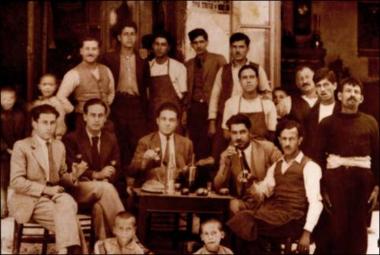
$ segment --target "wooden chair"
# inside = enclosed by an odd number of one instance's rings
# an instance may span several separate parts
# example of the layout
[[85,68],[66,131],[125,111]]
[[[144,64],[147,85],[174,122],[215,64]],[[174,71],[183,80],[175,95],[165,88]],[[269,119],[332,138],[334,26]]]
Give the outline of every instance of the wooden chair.
[[[22,224],[15,222],[14,235],[13,250],[13,254],[20,254],[21,243],[37,243],[42,244],[41,254],[47,254],[47,244],[55,242],[55,234],[52,232],[44,228],[38,223],[30,222]],[[80,223],[81,228],[84,233],[86,240],[89,240],[89,251],[93,248],[95,240],[94,230],[92,218],[91,216],[82,214],[78,214],[78,219]]]

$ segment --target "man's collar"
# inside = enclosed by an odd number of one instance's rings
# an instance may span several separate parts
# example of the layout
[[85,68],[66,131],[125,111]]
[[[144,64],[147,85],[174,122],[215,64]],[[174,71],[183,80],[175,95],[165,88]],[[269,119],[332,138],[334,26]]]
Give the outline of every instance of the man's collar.
[[[298,155],[292,160],[290,162],[296,161],[296,162],[300,164],[302,160],[304,155],[302,151],[299,151]],[[282,160],[286,162],[284,155],[283,157],[282,155],[281,160]]]
[[40,137],[39,135],[35,134],[33,136],[37,142],[41,145],[46,146],[46,143],[49,142],[51,143],[53,139],[46,140]]
[[85,130],[87,135],[91,142],[92,137],[99,137],[100,139],[101,134],[101,130],[98,135],[93,135],[89,132],[87,128],[85,126]]
[[234,67],[240,67],[248,64],[249,62],[249,61],[246,57],[245,61],[246,60],[243,65],[237,65],[233,59],[232,63],[231,61],[232,67],[236,68]]
[[[159,131],[158,132],[160,139],[166,140],[167,139],[167,135],[164,134]],[[169,135],[169,140],[170,140],[174,137],[174,133],[173,133]]]

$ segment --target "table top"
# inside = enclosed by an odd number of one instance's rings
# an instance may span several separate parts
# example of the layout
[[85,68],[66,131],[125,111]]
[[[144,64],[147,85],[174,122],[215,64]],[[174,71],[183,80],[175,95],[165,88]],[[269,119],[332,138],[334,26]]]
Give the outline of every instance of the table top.
[[146,192],[142,190],[140,189],[142,188],[134,188],[133,190],[139,198],[140,197],[173,197],[178,198],[180,197],[186,199],[194,198],[201,199],[216,199],[229,200],[233,198],[232,196],[228,195],[222,195],[218,194],[213,191],[207,195],[205,196],[201,196],[194,193],[190,193],[187,195],[183,195],[178,191],[174,191],[176,192],[172,194],[160,193]]

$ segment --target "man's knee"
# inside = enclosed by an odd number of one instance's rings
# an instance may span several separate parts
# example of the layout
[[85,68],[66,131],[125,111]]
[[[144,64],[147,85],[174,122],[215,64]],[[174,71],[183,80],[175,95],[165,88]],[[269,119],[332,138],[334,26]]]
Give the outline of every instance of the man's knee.
[[78,210],[78,206],[76,202],[72,196],[66,193],[61,193],[55,200],[56,205],[65,209],[73,212],[76,214]]

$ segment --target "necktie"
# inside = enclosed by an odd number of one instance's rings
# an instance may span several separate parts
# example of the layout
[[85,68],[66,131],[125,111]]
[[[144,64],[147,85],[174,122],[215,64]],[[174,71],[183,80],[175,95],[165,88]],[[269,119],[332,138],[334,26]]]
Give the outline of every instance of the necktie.
[[243,151],[241,151],[242,157],[242,165],[244,170],[246,170],[250,171],[250,168],[246,158],[245,152]]
[[91,138],[92,140],[91,152],[92,160],[92,166],[93,170],[97,171],[100,170],[100,155],[98,149],[99,136],[95,136]]
[[162,161],[163,165],[167,166],[169,161],[170,149],[170,143],[169,141],[170,137],[168,134],[166,137],[166,145],[164,154],[163,159]]
[[47,141],[46,143],[48,151],[48,155],[49,173],[49,180],[47,180],[51,183],[57,183],[59,180],[59,178],[57,170],[55,167],[53,155],[52,145],[51,142]]

